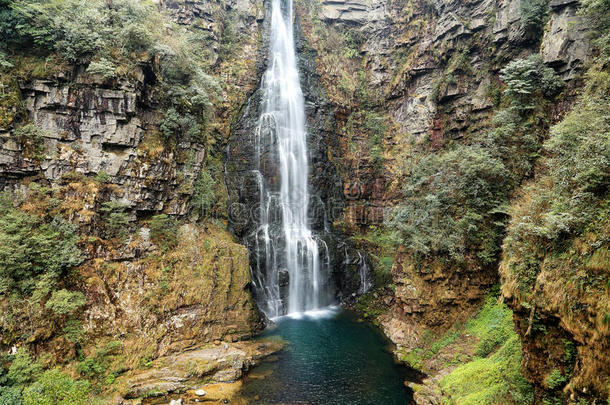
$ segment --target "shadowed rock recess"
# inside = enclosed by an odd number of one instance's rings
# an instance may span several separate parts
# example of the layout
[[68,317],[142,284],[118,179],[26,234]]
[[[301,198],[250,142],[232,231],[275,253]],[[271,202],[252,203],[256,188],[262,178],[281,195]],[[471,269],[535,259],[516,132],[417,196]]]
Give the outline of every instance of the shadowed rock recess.
[[[407,381],[417,404],[605,404],[610,394],[610,277],[608,188],[610,181],[610,5],[604,0],[295,0],[292,27],[307,129],[308,225],[328,272],[325,303],[339,303],[358,311],[362,318],[377,325],[394,344],[394,356],[418,377]],[[270,142],[257,151],[257,132],[265,105],[263,76],[268,67],[272,1],[255,0],[61,0],[0,1],[0,404],[149,404],[179,401],[241,402],[239,378],[285,344],[275,339],[253,339],[269,322],[257,282],[257,268],[267,266],[268,253],[259,242],[261,189],[279,193],[282,179]],[[278,260],[279,315],[288,311],[288,265]],[[268,224],[280,228],[279,206]]]

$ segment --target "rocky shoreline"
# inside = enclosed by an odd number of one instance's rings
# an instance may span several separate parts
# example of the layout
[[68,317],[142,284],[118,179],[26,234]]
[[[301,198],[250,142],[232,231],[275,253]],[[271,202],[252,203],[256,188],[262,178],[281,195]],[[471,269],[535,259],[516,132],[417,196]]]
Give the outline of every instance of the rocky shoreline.
[[212,344],[199,348],[161,357],[155,360],[151,369],[124,376],[119,384],[122,392],[115,400],[116,404],[132,405],[167,404],[188,404],[204,401],[208,403],[224,403],[237,396],[242,383],[241,379],[249,370],[274,353],[282,349],[285,343],[279,339],[263,339],[237,342],[216,341]]

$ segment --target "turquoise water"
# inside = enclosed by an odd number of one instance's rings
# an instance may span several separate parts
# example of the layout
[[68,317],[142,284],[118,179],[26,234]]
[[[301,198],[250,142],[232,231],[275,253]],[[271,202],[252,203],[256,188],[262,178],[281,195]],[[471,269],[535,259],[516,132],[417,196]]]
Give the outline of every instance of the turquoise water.
[[253,404],[299,404],[322,405],[407,405],[411,399],[410,393],[403,383],[408,374],[406,369],[396,365],[387,347],[387,342],[379,332],[369,324],[358,320],[357,314],[337,308],[304,315],[299,319],[284,317],[276,320],[277,327],[266,332],[262,337],[279,336],[288,342],[288,346],[275,357],[254,369],[245,380],[242,394]]

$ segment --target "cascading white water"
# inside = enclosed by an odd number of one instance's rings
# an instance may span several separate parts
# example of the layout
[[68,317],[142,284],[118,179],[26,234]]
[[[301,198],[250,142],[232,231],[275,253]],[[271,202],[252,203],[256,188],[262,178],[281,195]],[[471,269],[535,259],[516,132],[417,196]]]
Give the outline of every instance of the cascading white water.
[[[256,235],[257,267],[254,277],[257,299],[262,310],[270,317],[316,309],[327,304],[323,290],[328,263],[321,263],[318,242],[312,232],[308,219],[309,194],[308,189],[308,166],[307,135],[305,121],[304,99],[299,80],[293,32],[293,0],[274,0],[272,6],[269,58],[269,64],[262,81],[263,103],[256,136],[258,167],[257,175],[260,192],[260,215]],[[288,294],[282,294],[282,271],[288,272]],[[275,175],[279,175],[279,191],[273,187]],[[268,178],[263,178],[262,173],[266,173]],[[268,165],[274,166],[270,171]]]

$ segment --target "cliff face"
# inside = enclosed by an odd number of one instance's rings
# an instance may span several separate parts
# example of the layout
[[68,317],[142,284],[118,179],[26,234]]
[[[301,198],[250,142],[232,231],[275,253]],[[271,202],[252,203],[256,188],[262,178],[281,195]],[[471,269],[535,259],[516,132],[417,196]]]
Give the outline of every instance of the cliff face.
[[[2,97],[0,133],[0,189],[9,194],[17,209],[45,220],[58,216],[76,225],[81,263],[72,275],[59,280],[61,288],[84,293],[85,303],[74,319],[56,318],[44,307],[45,296],[40,303],[16,300],[3,293],[0,299],[2,308],[2,347],[28,347],[37,354],[53,353],[51,364],[65,364],[95,353],[98,346],[110,340],[121,342],[122,372],[142,368],[142,358],[152,359],[225,338],[228,343],[248,338],[263,326],[250,292],[249,252],[224,229],[226,192],[222,183],[222,154],[232,120],[256,82],[256,54],[259,46],[258,25],[262,17],[257,5],[247,2],[213,3],[164,1],[162,14],[170,37],[178,32],[198,38],[196,62],[205,67],[210,82],[218,82],[203,136],[185,135],[183,121],[170,122],[168,100],[172,97],[162,56],[131,55],[138,62],[125,68],[119,65],[111,76],[91,72],[87,62],[59,63],[35,72],[30,67],[52,63],[15,53],[16,68],[2,71],[2,88],[12,97]],[[79,339],[66,338],[66,321],[78,326]],[[194,209],[193,200],[208,199],[212,201],[200,209]]]
[[[426,329],[438,334],[471,317],[493,285],[499,282],[498,267],[508,212],[497,211],[493,220],[499,225],[491,255],[485,259],[479,247],[456,261],[441,253],[418,257],[407,248],[399,247],[397,254],[386,242],[388,219],[392,219],[392,208],[401,205],[405,198],[403,189],[418,169],[406,163],[422,156],[440,155],[460,145],[472,146],[480,143],[481,136],[502,125],[494,115],[507,105],[498,72],[510,62],[537,53],[545,65],[553,68],[565,85],[562,95],[551,103],[544,114],[552,122],[559,122],[575,102],[591,53],[588,34],[590,24],[579,12],[580,3],[576,1],[538,2],[538,15],[527,1],[447,1],[299,2],[299,11],[306,38],[316,54],[316,67],[332,105],[338,141],[330,153],[344,184],[345,213],[336,222],[371,254],[379,279],[388,281],[391,287],[378,291],[365,307],[367,312],[375,315],[388,336],[406,350],[418,350],[426,344]],[[587,321],[587,332],[576,332],[574,324],[580,322],[549,304],[562,305],[572,301],[587,305],[579,293],[565,293],[561,300],[539,297],[544,313],[536,312],[547,331],[541,335],[526,331],[531,314],[514,301],[510,292],[505,295],[515,310],[516,331],[522,336],[524,375],[542,389],[536,394],[539,401],[548,387],[547,378],[554,367],[563,370],[574,358],[566,359],[564,343],[575,344],[581,354],[575,374],[565,373],[571,381],[566,393],[577,391],[586,398],[592,388],[581,375],[608,375],[598,365],[606,361],[591,353],[605,351],[597,342],[604,339],[606,329],[593,320]],[[534,175],[533,162],[519,176],[518,183]],[[422,209],[412,221],[424,228],[426,212]],[[594,397],[604,397],[604,382],[597,382]],[[506,187],[512,199],[519,185]],[[547,125],[539,123],[544,140]],[[554,290],[541,284],[539,292]],[[560,277],[554,279],[558,284],[566,280]]]

